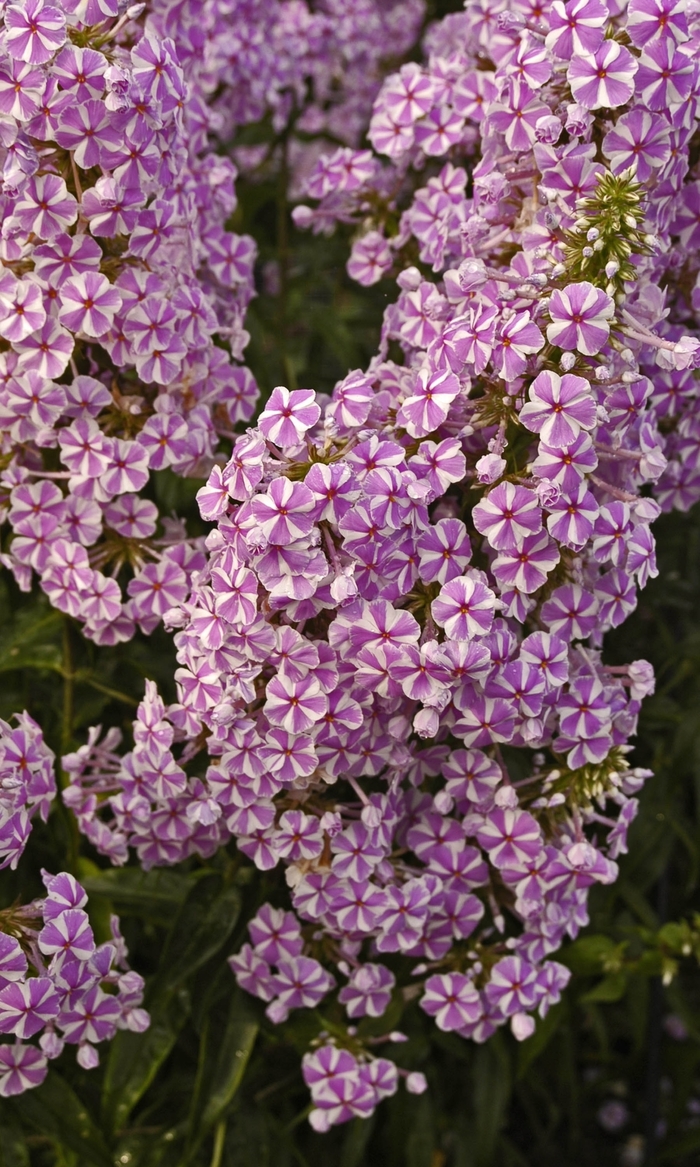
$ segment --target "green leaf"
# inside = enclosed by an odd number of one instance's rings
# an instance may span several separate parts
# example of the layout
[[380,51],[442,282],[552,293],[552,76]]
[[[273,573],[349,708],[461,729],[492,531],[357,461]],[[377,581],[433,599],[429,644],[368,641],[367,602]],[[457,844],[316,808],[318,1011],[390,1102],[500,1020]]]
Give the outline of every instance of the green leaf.
[[105,1121],[113,1131],[122,1127],[133,1108],[146,1091],[170,1053],[189,1014],[189,995],[182,991],[185,982],[224,945],[235,925],[240,909],[240,891],[235,885],[226,886],[218,873],[203,876],[193,884],[177,912],[162,954],[158,973],[148,987],[146,1004],[151,1012],[151,1026],[144,1034],[118,1033],[113,1043],[105,1080],[103,1115]]
[[658,933],[658,941],[672,949],[682,951],[684,945],[690,946],[692,939],[692,933],[686,920],[677,922],[669,922],[662,926]]
[[269,1167],[280,1162],[289,1163],[292,1158],[283,1152],[283,1141],[275,1130],[270,1115],[261,1107],[238,1108],[228,1122],[222,1162],[224,1167]]
[[182,904],[173,924],[161,959],[159,971],[152,988],[155,994],[178,986],[219,951],[232,932],[240,913],[241,899],[239,888],[235,885],[226,886],[218,873],[203,876],[193,887]]
[[182,1148],[181,1132],[174,1126],[160,1132],[147,1128],[145,1132],[137,1130],[129,1131],[116,1145],[114,1155],[114,1167],[119,1167],[123,1164],[128,1164],[132,1167],[177,1167],[181,1160]]
[[693,1152],[700,1150],[700,1130],[697,1129],[675,1140],[656,1153],[655,1163],[677,1163]]
[[617,891],[646,928],[656,929],[658,922],[656,914],[641,890],[636,884],[628,879],[624,879],[620,885]]
[[189,996],[184,992],[172,992],[158,1000],[150,1009],[151,1023],[145,1033],[139,1034],[124,1030],[117,1033],[111,1044],[104,1082],[102,1113],[103,1122],[113,1132],[124,1126],[133,1108],[146,1091],[171,1051],[189,1015]]
[[478,1167],[486,1167],[494,1162],[498,1138],[505,1121],[511,1091],[509,1059],[500,1033],[496,1033],[487,1043],[477,1048],[474,1059],[474,1078],[473,1099],[476,1133],[475,1157]]
[[29,1151],[24,1137],[20,1128],[3,1121],[0,1125],[0,1167],[29,1167],[30,1162]]
[[104,871],[84,877],[82,882],[89,897],[100,896],[107,898],[120,910],[142,917],[164,919],[169,923],[192,887],[192,880],[184,874],[164,868],[155,868],[146,873],[138,868],[123,868]]
[[557,958],[575,973],[582,975],[591,974],[600,972],[606,960],[610,959],[617,948],[615,941],[608,936],[601,934],[581,937],[561,951]]
[[581,997],[581,1002],[595,1002],[608,1003],[620,1000],[626,991],[628,979],[624,972],[616,972],[608,975],[591,990]]
[[665,957],[659,949],[649,949],[642,953],[635,967],[635,972],[644,976],[658,976],[663,974]]
[[405,1157],[406,1167],[430,1167],[433,1162],[437,1139],[435,1125],[434,1103],[429,1091],[414,1100],[413,1105],[410,1109],[410,1133],[405,1150]]
[[57,1072],[50,1070],[43,1084],[39,1087],[13,1099],[12,1107],[24,1125],[28,1126],[41,1135],[55,1139],[62,1147],[75,1152],[82,1163],[88,1162],[99,1167],[113,1167],[112,1158],[101,1132],[93,1121],[85,1106],[65,1080]]
[[195,496],[204,480],[197,478],[183,478],[169,469],[154,472],[151,478],[157,501],[162,511],[192,512],[196,514]]
[[259,1023],[251,1006],[250,1000],[240,989],[235,989],[232,995],[227,1021],[224,1030],[209,1035],[210,1057],[214,1060],[213,1070],[206,1093],[206,1101],[200,1123],[202,1133],[212,1128],[229,1107],[241,1082],[259,1030]]
[[376,1125],[377,1115],[376,1111],[367,1119],[356,1118],[348,1125],[347,1133],[342,1146],[342,1150],[339,1162],[339,1167],[361,1167],[365,1160],[369,1141]]
[[0,673],[24,668],[62,670],[62,653],[60,643],[64,618],[61,613],[50,609],[42,602],[27,607],[14,614],[10,625],[0,634]]
[[517,1078],[521,1079],[525,1074],[532,1063],[543,1051],[558,1028],[566,1015],[566,1005],[561,1002],[549,1010],[544,1019],[537,1019],[535,1031],[532,1036],[521,1044],[518,1051]]

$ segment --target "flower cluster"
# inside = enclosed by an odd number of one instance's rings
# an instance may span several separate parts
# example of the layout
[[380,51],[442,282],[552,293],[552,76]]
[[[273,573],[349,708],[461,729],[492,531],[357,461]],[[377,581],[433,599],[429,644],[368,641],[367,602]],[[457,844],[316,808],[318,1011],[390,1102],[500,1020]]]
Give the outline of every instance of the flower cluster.
[[[100,1063],[96,1044],[111,1039],[119,1028],[141,1033],[149,1026],[149,1016],[141,1007],[144,980],[127,966],[125,948],[116,916],[111,917],[112,940],[97,946],[85,908],[88,896],[72,875],[64,872],[55,876],[42,872],[47,895],[25,906],[16,906],[0,911],[0,1034],[14,1036],[14,1043],[0,1043],[0,1096],[7,1097],[40,1085],[47,1073],[48,1061],[60,1056],[66,1044],[77,1046],[77,1061],[83,1069],[92,1069]],[[28,1040],[41,1034],[37,1045]]]
[[[2,118],[2,186],[0,193],[0,411],[2,518],[8,521],[13,537],[1,560],[28,591],[34,571],[53,605],[83,623],[84,634],[101,644],[129,638],[137,627],[150,632],[161,616],[161,584],[185,595],[197,555],[180,522],[160,518],[156,505],[141,495],[153,472],[169,469],[182,476],[208,472],[221,434],[251,415],[257,390],[251,374],[239,362],[248,338],[242,320],[253,290],[254,241],[225,229],[235,205],[234,164],[210,150],[207,137],[214,115],[179,60],[177,47],[133,6],[119,17],[116,2],[54,5],[28,0],[5,6],[0,68],[0,114]],[[126,567],[127,596],[116,577]]]
[[[339,1048],[332,1044],[323,1044],[316,1050],[305,1055],[302,1062],[304,1079],[310,1090],[313,1106],[309,1114],[309,1120],[314,1129],[323,1133],[333,1126],[356,1117],[369,1117],[382,1099],[392,1096],[398,1088],[398,1081],[401,1076],[409,1093],[420,1094],[428,1087],[423,1073],[400,1071],[391,1060],[361,1052],[357,1058],[348,1048]],[[403,1035],[395,1034],[394,1039],[402,1040]]]
[[94,846],[115,864],[122,864],[128,859],[128,845],[134,847],[142,866],[147,869],[155,865],[174,864],[194,853],[209,857],[230,836],[222,833],[221,809],[199,778],[189,778],[183,767],[198,748],[188,745],[177,761],[171,749],[177,734],[182,741],[181,720],[176,710],[166,710],[153,682],[146,682],[146,696],[139,706],[134,724],[134,749],[122,757],[116,752],[122,738],[121,731],[112,728],[101,742],[99,728],[91,730],[86,744],[61,760],[71,783],[63,793],[63,799],[75,815],[80,829]]
[[[425,976],[420,1004],[440,1028],[482,1041],[506,1021],[521,1039],[557,999],[569,973],[549,956],[585,923],[588,887],[614,880],[645,773],[630,770],[624,758],[642,698],[654,685],[647,662],[613,670],[602,664],[599,633],[622,621],[654,566],[649,520],[659,509],[637,493],[646,478],[637,461],[624,461],[625,491],[594,475],[598,447],[615,432],[581,366],[561,376],[534,354],[512,396],[497,391],[509,412],[495,425],[469,379],[451,371],[380,361],[370,373],[349,375],[323,411],[311,391],[275,389],[255,428],[237,438],[225,468],[215,467],[199,498],[202,515],[218,524],[206,540],[209,558],[186,599],[164,614],[178,647],[178,702],[167,709],[151,684],[134,725],[135,749],[122,760],[95,734],[64,763],[73,780],[65,795],[92,843],[118,863],[132,844],[145,865],[210,853],[231,837],[262,871],[285,863],[294,914],[265,908],[251,925],[251,941],[232,962],[241,984],[268,1002],[269,1019],[281,1023],[293,1008],[315,1006],[335,985],[321,955],[349,979],[338,995],[351,1019],[383,1014],[396,985],[393,969],[366,956],[400,959],[402,976]],[[593,299],[603,309],[583,329],[609,327],[609,294],[568,284],[569,301]],[[523,465],[509,474],[503,453],[517,445]],[[561,460],[561,470],[539,477],[537,462]],[[350,1102],[332,1115],[364,1113],[365,1087],[355,1112]],[[205,745],[211,762],[205,772],[195,761]]]
[[[114,438],[98,347],[147,378],[137,358],[183,330],[162,275],[177,247],[167,209],[181,205],[183,178],[138,211],[126,254],[135,261],[110,282],[100,259],[50,314],[90,361],[69,389],[77,401],[55,435],[72,493],[16,460],[10,467],[11,562],[36,567],[54,604],[86,620],[86,633],[101,641],[164,621],[177,648],[177,701],[167,706],[150,681],[134,722],[134,749],[118,755],[119,733],[91,731],[87,743],[63,761],[71,782],[64,797],[93,846],[118,864],[134,849],[143,867],[210,855],[230,841],[262,871],[284,867],[289,902],[262,906],[231,966],[241,986],[262,1000],[273,1024],[338,992],[334,1009],[304,1062],[317,1130],[372,1111],[402,1075],[374,1046],[402,1040],[394,1030],[378,1036],[376,1020],[416,1002],[440,1030],[482,1042],[502,1025],[524,1040],[562,993],[569,971],[552,956],[586,924],[589,887],[614,881],[646,773],[627,761],[640,705],[655,683],[647,661],[612,668],[603,661],[603,634],[624,622],[656,568],[651,524],[662,509],[700,499],[700,426],[697,421],[699,185],[689,169],[698,108],[698,14],[671,0],[636,0],[609,8],[599,0],[554,0],[547,5],[468,0],[464,10],[428,30],[426,64],[410,63],[388,78],[374,104],[367,151],[346,143],[316,163],[306,187],[318,206],[297,208],[297,223],[326,231],[339,221],[359,224],[348,269],[364,285],[395,273],[399,298],[385,312],[379,352],[366,371],[351,371],[326,399],[307,389],[275,388],[254,426],[234,434],[232,399],[211,367],[183,388],[181,371],[140,397],[133,432]],[[163,7],[130,48],[131,81],[152,93],[164,134],[185,115],[170,90],[179,74],[167,34],[182,42],[201,110],[216,46],[237,62],[213,102],[240,123],[269,101],[285,126],[301,83],[283,73],[273,101],[260,38],[230,47],[215,20],[199,34],[178,5]],[[200,545],[173,527],[156,539],[156,507],[140,496],[139,451],[158,414],[157,446],[176,470],[209,472],[197,501],[212,530]],[[218,322],[218,243],[206,209],[199,213],[201,279]],[[230,373],[213,321],[186,341],[180,368],[201,360],[200,342]],[[124,606],[117,582],[96,570],[110,559],[137,567]],[[295,5],[283,18],[323,41],[324,18]],[[66,187],[81,157],[55,137],[54,168]],[[103,505],[110,532],[102,541],[70,535]],[[236,96],[236,79],[253,63],[261,92]],[[154,250],[141,251],[141,214],[154,214]],[[140,72],[146,45],[163,53],[157,68]],[[217,434],[232,442],[230,454],[211,464]],[[100,165],[118,182],[108,143]],[[96,232],[64,234],[79,249]],[[201,420],[207,441],[191,450]],[[144,285],[128,299],[138,269]]]
[[[315,162],[324,141],[335,140],[356,146],[366,130],[373,103],[384,76],[388,44],[394,59],[403,57],[416,41],[424,14],[424,0],[326,0],[318,5],[299,0],[178,0],[155,0],[151,7],[154,28],[177,45],[179,57],[204,100],[210,103],[214,120],[211,127],[224,143],[233,140],[237,127],[262,120],[269,113],[275,133],[294,133],[289,160],[299,177]],[[236,155],[241,166],[251,171],[270,156],[269,144],[237,148]]]
[[[572,372],[577,354],[601,357],[589,370],[602,408],[623,409],[626,392],[631,425],[624,436],[618,431],[606,460],[635,458],[646,463],[660,507],[686,509],[700,497],[700,459],[696,431],[698,339],[694,332],[700,300],[699,186],[690,170],[689,146],[698,120],[697,16],[683,4],[635,0],[614,9],[600,3],[556,2],[534,15],[528,3],[507,6],[499,0],[486,6],[472,3],[428,30],[426,64],[409,63],[387,79],[375,104],[368,135],[375,151],[340,149],[319,159],[306,190],[319,204],[295,209],[297,225],[330,231],[337,221],[359,224],[348,266],[349,275],[367,286],[394,272],[404,293],[385,315],[384,342],[398,341],[412,361],[423,349],[428,368],[482,375],[488,368],[510,383],[521,375],[525,359],[548,344],[562,350],[558,372]],[[614,299],[618,305],[618,328],[606,348]],[[415,177],[431,174],[421,187]]]
[[[554,3],[543,14],[472,4],[428,33],[428,65],[409,64],[385,83],[368,132],[376,154],[343,147],[319,161],[307,184],[318,209],[298,208],[297,222],[323,231],[339,220],[361,222],[348,270],[366,285],[395,270],[400,298],[385,313],[381,350],[367,371],[348,374],[326,405],[309,391],[275,390],[260,418],[199,494],[202,515],[218,525],[207,541],[209,560],[186,601],[165,616],[179,648],[179,702],[167,715],[186,739],[187,763],[206,735],[210,759],[198,812],[264,870],[285,863],[293,914],[267,907],[251,926],[251,942],[231,962],[240,983],[265,1000],[271,1021],[282,1022],[291,1008],[316,1006],[338,980],[349,1021],[382,1015],[393,998],[418,1001],[439,1028],[481,1041],[506,1022],[522,1040],[558,998],[569,972],[550,956],[585,923],[588,888],[613,881],[646,772],[629,769],[626,756],[642,698],[654,687],[645,661],[614,669],[603,665],[601,636],[624,621],[656,567],[650,526],[662,507],[687,506],[700,492],[694,448],[697,350],[691,303],[658,290],[666,272],[685,265],[691,289],[699,267],[691,222],[696,184],[686,181],[697,103],[696,30],[678,8],[633,0],[627,9]],[[321,1036],[331,1082],[311,1083],[318,1129],[372,1109],[382,1092],[367,1085],[374,1059],[353,1024]],[[390,342],[403,350],[402,364],[389,359]],[[654,94],[668,73],[675,85]]]
[[54,753],[45,745],[40,726],[25,712],[15,715],[16,727],[0,720],[0,870],[8,866],[15,869],[27,843],[32,827],[32,818],[38,813],[45,822],[57,790],[54,773]]

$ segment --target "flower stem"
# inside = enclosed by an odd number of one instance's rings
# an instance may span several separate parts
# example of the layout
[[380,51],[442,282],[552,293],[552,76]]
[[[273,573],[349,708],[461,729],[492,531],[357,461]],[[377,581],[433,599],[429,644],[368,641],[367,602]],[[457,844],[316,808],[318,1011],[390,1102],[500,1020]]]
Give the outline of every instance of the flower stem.
[[62,646],[63,662],[63,702],[61,736],[61,751],[62,755],[69,752],[72,739],[72,730],[74,710],[73,660],[70,623],[66,617],[63,624]]
[[224,1118],[218,1124],[215,1131],[212,1157],[210,1167],[220,1167],[224,1147],[227,1124]]
[[288,150],[288,136],[286,132],[281,136],[280,147],[280,166],[278,178],[276,204],[277,218],[276,227],[279,280],[278,315],[279,341],[285,377],[290,389],[296,389],[296,376],[293,363],[287,350],[288,328],[289,239],[289,219],[288,196],[289,171]]
[[115,700],[134,707],[138,706],[139,700],[121,691],[109,687],[96,680],[92,677],[88,675],[83,675],[80,673],[75,674],[73,679],[77,679],[109,697]]
[[[70,776],[62,767],[62,757],[71,751],[74,715],[74,682],[72,642],[70,620],[65,616],[63,625],[62,648],[63,699],[60,744],[61,755],[58,770],[59,786],[62,791],[70,785]],[[77,820],[61,798],[60,805],[68,835],[66,864],[68,870],[76,871],[78,865],[79,847],[80,841]]]

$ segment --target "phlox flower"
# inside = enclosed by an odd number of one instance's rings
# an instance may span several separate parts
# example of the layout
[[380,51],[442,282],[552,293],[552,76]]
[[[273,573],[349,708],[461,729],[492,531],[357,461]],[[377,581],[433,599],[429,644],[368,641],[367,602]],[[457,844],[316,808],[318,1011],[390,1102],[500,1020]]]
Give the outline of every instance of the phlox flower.
[[535,492],[508,482],[504,482],[493,489],[474,508],[472,515],[477,530],[486,537],[490,545],[497,550],[509,549],[520,545],[525,537],[537,533],[542,527],[542,514]]
[[463,973],[448,973],[430,976],[426,981],[424,994],[420,1002],[421,1007],[425,1012],[434,1017],[437,1027],[444,1031],[458,1030],[467,1024],[475,1021],[483,1011],[480,996],[473,982]]
[[84,333],[88,336],[98,339],[104,336],[112,325],[115,315],[123,302],[118,290],[114,288],[102,273],[88,271],[69,278],[61,288],[61,305],[59,309],[59,320],[71,331]]
[[547,340],[566,350],[574,349],[586,355],[593,355],[599,352],[608,339],[610,326],[608,322],[613,317],[615,309],[612,298],[588,282],[568,285],[563,291],[555,290],[552,294],[548,308],[552,322],[547,328]]
[[592,430],[596,419],[596,408],[589,384],[584,378],[569,374],[562,376],[549,371],[539,373],[529,388],[529,401],[524,404],[520,412],[520,420],[527,428],[540,435],[543,442],[558,449],[574,441],[582,430]]
[[264,411],[261,413],[258,424],[261,431],[267,439],[283,448],[298,445],[306,432],[316,424],[320,415],[320,408],[315,402],[315,394],[310,390],[289,390],[283,387],[277,387],[273,391]]
[[444,628],[449,637],[458,640],[467,640],[474,636],[481,636],[488,633],[492,625],[496,603],[495,595],[476,574],[466,574],[450,581],[443,586],[438,597],[432,602],[431,611],[436,622]]
[[26,0],[25,5],[11,4],[5,9],[6,45],[11,56],[32,65],[42,64],[49,60],[66,40],[66,19],[64,13],[59,9],[43,3],[43,0]]
[[567,75],[575,101],[591,110],[603,107],[615,108],[625,104],[631,98],[634,91],[634,79],[639,64],[628,49],[615,40],[604,40],[596,50],[573,58],[569,66]]
[[453,373],[444,372],[431,377],[427,370],[421,370],[413,393],[402,405],[397,417],[399,424],[405,425],[408,432],[414,437],[422,437],[432,432],[445,420],[450,406],[459,393],[459,382]]

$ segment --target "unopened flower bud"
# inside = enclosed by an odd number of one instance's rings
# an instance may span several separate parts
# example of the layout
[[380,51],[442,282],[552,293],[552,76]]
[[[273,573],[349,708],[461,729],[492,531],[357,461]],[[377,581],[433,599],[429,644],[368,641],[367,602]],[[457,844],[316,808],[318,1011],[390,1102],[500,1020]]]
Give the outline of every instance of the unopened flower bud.
[[525,1040],[531,1036],[535,1030],[535,1020],[530,1015],[523,1013],[515,1013],[511,1019],[511,1030],[516,1040],[521,1041]]
[[302,204],[294,208],[291,213],[294,224],[299,230],[304,230],[309,228],[312,224],[314,220],[315,214],[312,208]]
[[540,505],[544,507],[549,507],[555,505],[558,501],[561,495],[561,489],[557,483],[549,479],[543,478],[536,481],[535,490]]
[[504,785],[497,790],[494,797],[494,801],[497,806],[502,809],[515,809],[518,805],[518,800],[517,793],[511,785]]
[[450,794],[443,790],[436,794],[433,801],[436,810],[441,814],[445,815],[450,813],[454,805],[454,799]]
[[522,14],[506,11],[499,14],[497,19],[498,27],[505,31],[514,31],[525,27],[526,23],[526,19]]
[[141,1008],[132,1008],[127,1011],[124,1016],[124,1020],[129,1031],[136,1033],[143,1033],[150,1026],[150,1017],[147,1011]]
[[372,804],[363,807],[361,814],[361,820],[365,825],[371,829],[375,829],[381,825],[382,819],[382,812],[380,808]]
[[562,130],[562,124],[561,119],[553,115],[545,115],[537,119],[535,126],[535,137],[537,141],[549,145],[553,145],[559,140]]
[[491,453],[482,456],[476,463],[476,469],[478,481],[485,484],[490,484],[496,481],[505,472],[507,464],[505,459],[498,454]]
[[408,1074],[405,1081],[405,1085],[408,1092],[412,1094],[423,1094],[428,1088],[427,1080],[424,1074],[420,1072],[413,1072]]
[[336,604],[343,606],[351,601],[358,594],[358,586],[354,579],[355,563],[344,567],[331,583],[330,588],[331,595]]
[[280,1024],[286,1021],[289,1015],[289,1011],[285,1005],[279,1001],[273,1001],[266,1008],[265,1013],[269,1020],[274,1024]]
[[423,708],[416,713],[413,720],[413,727],[418,736],[425,739],[435,737],[439,729],[440,723],[439,715],[436,709],[430,708]]
[[484,261],[476,257],[470,257],[462,262],[457,271],[458,279],[461,290],[464,292],[472,290],[481,286],[487,281],[488,277]]
[[39,1044],[43,1052],[48,1059],[52,1060],[60,1056],[63,1051],[65,1043],[54,1030],[46,1030],[39,1039]]
[[339,813],[327,811],[322,816],[320,820],[320,828],[324,831],[332,838],[342,830],[342,819]]
[[411,266],[400,272],[396,281],[400,288],[405,291],[416,291],[422,282],[422,277],[420,272],[415,266]]
[[76,1059],[81,1068],[88,1070],[95,1069],[99,1064],[99,1052],[88,1042],[80,1044],[77,1052]]

